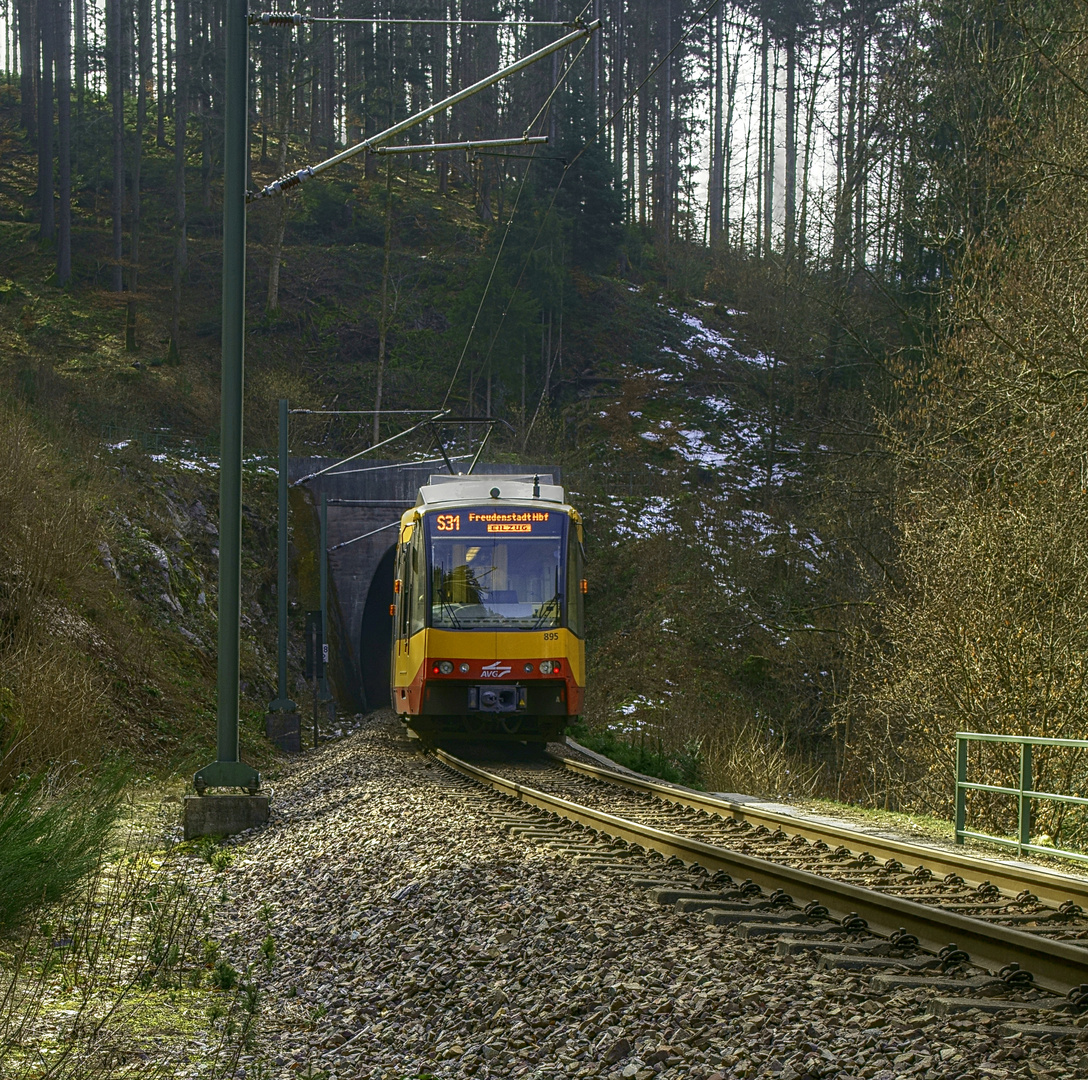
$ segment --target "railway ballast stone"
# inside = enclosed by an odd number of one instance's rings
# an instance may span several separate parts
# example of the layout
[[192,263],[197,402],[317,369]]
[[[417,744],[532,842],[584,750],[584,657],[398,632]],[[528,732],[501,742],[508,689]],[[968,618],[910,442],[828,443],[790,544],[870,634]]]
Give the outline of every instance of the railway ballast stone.
[[[260,985],[263,1000],[259,1038],[238,1075],[282,1078],[319,1075],[331,1080],[479,1077],[731,1080],[950,1080],[1088,1076],[1083,1044],[1005,1031],[1013,1015],[937,1018],[928,1011],[933,991],[907,987],[875,994],[853,973],[818,971],[815,953],[776,957],[774,938],[741,940],[734,928],[660,906],[626,877],[570,861],[500,828],[494,802],[407,746],[387,717],[370,718],[356,734],[289,764],[277,782],[269,826],[240,838],[211,933],[232,963]],[[275,942],[273,962],[262,943]]]

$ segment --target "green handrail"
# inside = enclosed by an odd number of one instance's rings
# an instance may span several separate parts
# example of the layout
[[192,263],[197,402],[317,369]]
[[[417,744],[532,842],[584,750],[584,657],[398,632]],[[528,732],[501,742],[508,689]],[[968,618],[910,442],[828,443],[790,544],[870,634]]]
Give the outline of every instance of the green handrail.
[[[969,732],[956,732],[955,842],[961,845],[969,838],[1013,848],[1021,855],[1025,852],[1062,857],[1088,863],[1088,854],[1031,843],[1031,799],[1038,799],[1088,807],[1088,798],[1073,795],[1038,791],[1034,788],[1032,770],[1032,751],[1034,746],[1047,746],[1088,749],[1088,740],[1043,737],[999,735]],[[1013,796],[1018,800],[1018,828],[1016,841],[966,829],[966,793],[971,790]],[[981,784],[967,781],[968,749],[970,742],[983,742],[1019,745],[1019,783],[1017,787]]]

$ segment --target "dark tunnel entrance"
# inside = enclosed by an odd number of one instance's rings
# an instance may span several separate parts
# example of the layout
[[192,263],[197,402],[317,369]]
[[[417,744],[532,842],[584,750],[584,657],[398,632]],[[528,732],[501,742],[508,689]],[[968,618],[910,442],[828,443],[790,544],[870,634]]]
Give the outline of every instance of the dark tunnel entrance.
[[372,710],[391,706],[390,692],[391,641],[393,624],[390,608],[394,601],[393,583],[396,546],[388,549],[375,570],[365,602],[359,641],[359,658],[362,686],[367,709]]

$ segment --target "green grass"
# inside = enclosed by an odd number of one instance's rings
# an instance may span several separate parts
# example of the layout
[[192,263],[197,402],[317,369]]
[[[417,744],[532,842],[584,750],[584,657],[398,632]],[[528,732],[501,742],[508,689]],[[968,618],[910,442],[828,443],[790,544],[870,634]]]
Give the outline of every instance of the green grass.
[[105,771],[88,784],[72,787],[56,795],[49,794],[47,773],[26,778],[0,799],[0,879],[4,884],[0,894],[0,934],[10,931],[29,910],[67,898],[99,862],[119,813],[125,780],[123,771],[116,769]]
[[658,740],[656,747],[642,742],[637,744],[624,741],[614,731],[589,728],[582,725],[575,725],[570,730],[571,736],[587,748],[610,758],[619,764],[636,772],[700,790],[704,789],[701,773],[701,755],[698,745],[688,743],[682,751],[666,750]]

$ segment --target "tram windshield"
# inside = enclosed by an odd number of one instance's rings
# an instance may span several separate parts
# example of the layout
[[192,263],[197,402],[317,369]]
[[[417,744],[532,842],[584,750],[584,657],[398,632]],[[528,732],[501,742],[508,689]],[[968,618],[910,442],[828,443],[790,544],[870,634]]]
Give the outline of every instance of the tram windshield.
[[561,626],[564,589],[563,554],[567,517],[563,514],[519,508],[494,509],[483,507],[430,516],[427,521],[431,594],[431,626],[448,629],[549,629]]

